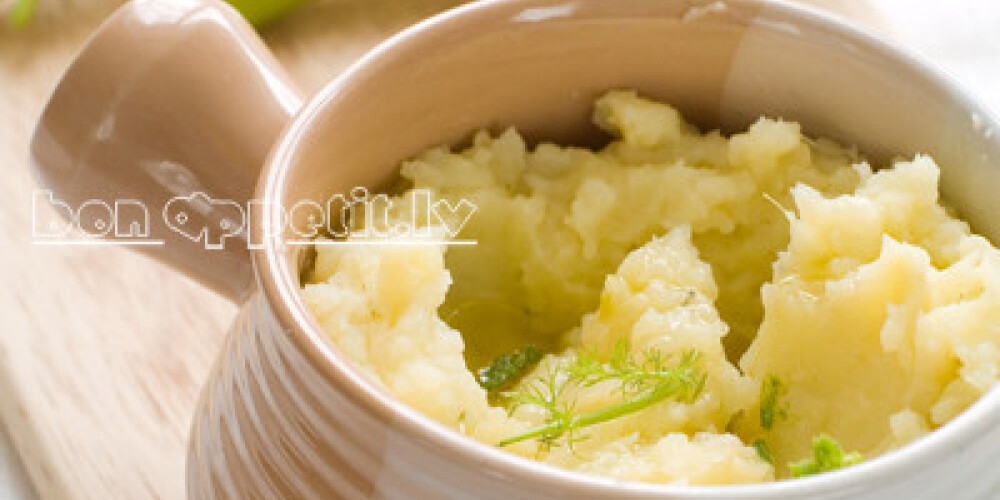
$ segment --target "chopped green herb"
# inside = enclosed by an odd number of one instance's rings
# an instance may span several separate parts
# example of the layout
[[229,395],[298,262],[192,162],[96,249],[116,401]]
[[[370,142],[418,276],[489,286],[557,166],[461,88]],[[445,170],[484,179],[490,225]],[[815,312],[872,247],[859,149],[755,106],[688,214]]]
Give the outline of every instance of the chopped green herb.
[[785,393],[785,389],[779,378],[773,374],[769,374],[765,378],[761,386],[760,405],[759,415],[761,428],[765,430],[771,430],[775,422],[779,418],[787,418],[787,414],[784,408],[780,404],[779,398]]
[[788,464],[793,477],[802,477],[822,473],[857,464],[863,460],[862,455],[856,452],[845,453],[840,444],[828,435],[822,434],[813,439],[813,457],[805,459],[799,462]]
[[530,344],[522,349],[511,353],[506,353],[499,356],[488,366],[479,370],[477,376],[480,386],[489,391],[494,391],[508,386],[525,374],[527,370],[539,362],[543,353]]
[[[669,397],[685,402],[692,402],[703,391],[706,375],[699,369],[700,355],[694,351],[684,354],[677,366],[668,366],[669,357],[655,350],[646,351],[639,363],[629,357],[627,344],[619,343],[608,360],[603,362],[595,353],[580,354],[569,364],[555,367],[546,377],[529,382],[521,391],[504,394],[510,402],[509,412],[521,405],[528,404],[539,406],[548,412],[548,419],[542,426],[500,441],[498,447],[537,438],[543,450],[559,443],[564,438],[568,446],[587,438],[576,435],[580,429],[608,421],[637,412]],[[623,400],[594,411],[578,414],[574,413],[575,401],[566,401],[561,397],[571,384],[588,387],[606,380],[619,380]]]
[[763,438],[758,438],[752,444],[760,458],[764,460],[773,465],[773,458],[771,453],[769,447],[766,442]]

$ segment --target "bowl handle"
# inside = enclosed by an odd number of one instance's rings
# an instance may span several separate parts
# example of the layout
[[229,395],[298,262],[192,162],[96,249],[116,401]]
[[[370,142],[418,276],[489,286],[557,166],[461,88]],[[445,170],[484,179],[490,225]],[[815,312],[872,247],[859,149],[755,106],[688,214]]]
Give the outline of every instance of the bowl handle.
[[55,244],[103,243],[129,245],[179,270],[237,303],[247,296],[253,283],[247,227],[256,203],[251,201],[259,173],[273,142],[302,103],[302,97],[255,32],[236,11],[219,0],[135,0],[121,7],[91,38],[56,87],[38,123],[31,146],[33,171],[42,186],[33,195],[33,239]]

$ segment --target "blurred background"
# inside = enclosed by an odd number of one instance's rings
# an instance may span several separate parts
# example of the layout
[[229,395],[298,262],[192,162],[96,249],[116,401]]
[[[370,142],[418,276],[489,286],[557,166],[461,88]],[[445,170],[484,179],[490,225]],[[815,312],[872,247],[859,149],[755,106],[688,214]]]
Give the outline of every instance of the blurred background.
[[[232,306],[172,273],[120,249],[52,251],[32,247],[28,240],[31,179],[27,166],[27,141],[41,105],[63,69],[85,38],[121,1],[115,0],[0,0],[0,235],[0,279],[0,458],[0,500],[83,498],[137,500],[141,498],[183,499],[183,455],[187,421],[197,390],[233,312]],[[381,39],[460,0],[233,0],[254,23],[305,92],[313,92]],[[1000,111],[1000,2],[987,0],[801,0],[831,8],[944,68],[977,98]],[[89,404],[101,409],[88,419],[75,419],[88,404],[74,399],[73,385],[148,388],[164,373],[180,382],[171,397],[155,401],[125,400],[124,389],[97,390]],[[103,350],[115,328],[131,331],[140,324],[113,354]],[[135,373],[136,357],[151,350],[159,352],[149,370]],[[176,352],[161,347],[175,343],[196,345],[196,349]],[[51,366],[38,361],[53,352],[66,352]],[[190,332],[178,339],[175,332],[182,323]],[[39,417],[25,407],[51,409]],[[88,380],[74,380],[73,373],[91,373]],[[165,345],[151,345],[148,339],[160,339]],[[145,309],[156,303],[154,314]],[[157,417],[170,423],[159,426]]]

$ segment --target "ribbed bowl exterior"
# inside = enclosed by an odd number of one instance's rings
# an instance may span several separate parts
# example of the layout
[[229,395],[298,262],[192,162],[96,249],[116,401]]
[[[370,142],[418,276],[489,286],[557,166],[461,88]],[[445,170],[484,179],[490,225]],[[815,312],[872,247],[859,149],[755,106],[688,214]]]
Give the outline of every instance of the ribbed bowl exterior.
[[439,452],[434,446],[414,439],[338,392],[279,326],[265,301],[257,294],[245,305],[236,320],[199,401],[194,422],[187,466],[188,500],[310,500],[409,499],[448,500],[534,498],[551,498],[522,490],[500,472],[472,462],[460,462]]
[[193,428],[188,467],[189,499],[194,500],[336,499],[372,498],[373,482],[383,467],[382,448],[379,444],[388,431],[385,423],[373,419],[337,393],[292,343],[269,314],[268,305],[257,295],[246,304],[236,320],[201,398]]

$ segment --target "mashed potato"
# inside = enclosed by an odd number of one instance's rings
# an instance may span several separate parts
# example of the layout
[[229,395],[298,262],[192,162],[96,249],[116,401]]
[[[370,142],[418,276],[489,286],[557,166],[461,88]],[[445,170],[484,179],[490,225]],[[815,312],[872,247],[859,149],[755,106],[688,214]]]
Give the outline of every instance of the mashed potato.
[[[789,476],[787,463],[809,457],[815,436],[826,435],[868,458],[907,443],[953,418],[994,384],[1000,363],[1000,252],[943,209],[937,198],[938,167],[925,156],[875,172],[852,150],[802,136],[797,124],[763,118],[740,135],[701,134],[669,106],[615,90],[597,101],[594,122],[618,138],[600,151],[541,144],[531,150],[513,129],[493,137],[481,131],[465,151],[434,149],[401,167],[407,188],[394,197],[388,220],[431,220],[431,237],[444,238],[448,220],[435,220],[414,200],[423,191],[454,206],[465,199],[477,208],[458,236],[476,246],[398,245],[318,245],[315,265],[302,289],[305,300],[332,341],[393,394],[438,421],[483,442],[565,468],[630,480],[707,484],[758,482]],[[497,357],[532,344],[546,354],[502,391],[484,390],[475,373]],[[578,427],[568,422],[583,415],[594,420]],[[549,431],[517,440],[541,427]]]

